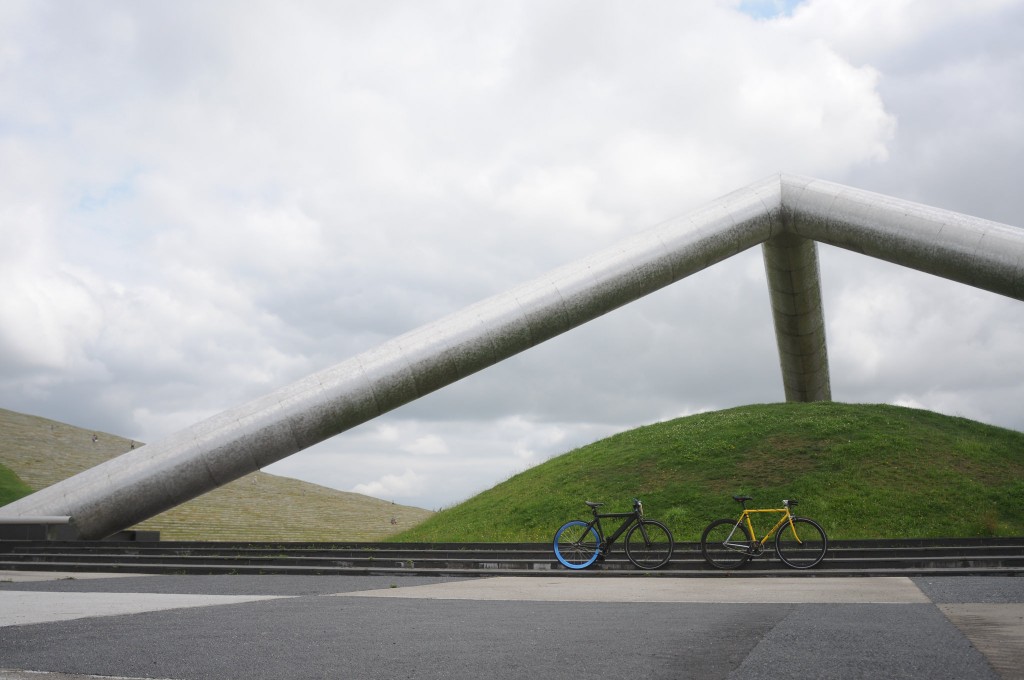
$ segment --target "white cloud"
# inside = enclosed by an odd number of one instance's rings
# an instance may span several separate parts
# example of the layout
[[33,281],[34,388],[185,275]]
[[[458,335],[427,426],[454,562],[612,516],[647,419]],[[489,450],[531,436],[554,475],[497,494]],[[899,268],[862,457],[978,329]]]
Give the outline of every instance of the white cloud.
[[[151,441],[224,408],[230,408],[779,170],[829,179],[1014,224],[1024,224],[1024,203],[1015,183],[1024,140],[1024,52],[1019,39],[1024,6],[1010,0],[737,2],[632,4],[432,2],[361,6],[306,0],[283,4],[182,2],[171,5],[6,3],[0,9],[0,240],[0,405]],[[685,413],[783,397],[760,256],[756,249],[277,465],[298,475],[345,489],[373,487],[428,508],[452,503],[548,457],[623,428]],[[1020,304],[843,253],[822,252],[834,395],[844,400],[922,403],[1020,429],[1024,376],[1015,370],[1024,338]]]
[[421,496],[424,490],[424,481],[421,475],[410,469],[406,469],[400,474],[387,474],[377,480],[356,485],[352,491],[376,498],[389,499],[407,497],[415,498]]
[[[869,0],[853,3],[836,0],[804,2],[795,9],[791,18],[781,20],[780,24],[802,37],[820,37],[855,64],[870,62],[891,67],[890,60],[903,58],[926,38],[937,34],[951,37],[949,32],[976,40],[980,36],[970,36],[969,25],[977,23],[992,31],[1002,16],[1019,8],[1017,0],[935,0],[927,3],[916,0]],[[944,51],[948,54],[958,51],[954,48]]]
[[1015,401],[1024,384],[1024,369],[1017,357],[1024,333],[1024,306],[1019,301],[834,249],[823,249],[822,257],[826,290],[826,317],[834,399],[846,401],[889,401],[977,419],[1022,430],[1024,423],[1005,400]]
[[444,440],[439,436],[431,434],[416,438],[413,442],[403,447],[403,450],[415,455],[425,456],[441,455],[449,453],[449,449]]
[[619,427],[602,423],[551,422],[520,415],[477,420],[423,420],[405,415],[391,416],[366,424],[268,467],[267,472],[306,479],[345,490],[371,495],[402,503],[437,509],[470,496],[555,455],[614,433]]

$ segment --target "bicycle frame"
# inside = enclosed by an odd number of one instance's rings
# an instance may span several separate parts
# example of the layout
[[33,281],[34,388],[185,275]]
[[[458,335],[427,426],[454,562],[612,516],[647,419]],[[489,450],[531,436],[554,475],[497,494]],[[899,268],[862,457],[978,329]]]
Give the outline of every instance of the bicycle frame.
[[[796,542],[803,544],[792,521],[793,516],[789,507],[784,507],[779,509],[744,509],[740,517],[737,521],[737,526],[741,523],[745,522],[750,535],[753,539],[753,545],[749,546],[744,543],[732,543],[731,540],[736,530],[731,531],[724,544],[729,547],[748,549],[763,548],[765,542],[784,526],[788,524]],[[783,515],[762,538],[758,540],[751,518],[753,513],[779,513]]]
[[[600,541],[599,551],[603,556],[613,543],[631,526],[641,518],[641,513],[636,510],[626,513],[598,513],[596,509],[593,509],[594,518],[587,526],[596,528]],[[600,519],[609,519],[611,518],[626,518],[624,522],[606,539]],[[644,537],[646,541],[648,537],[644,531]],[[644,528],[641,524],[641,532]]]

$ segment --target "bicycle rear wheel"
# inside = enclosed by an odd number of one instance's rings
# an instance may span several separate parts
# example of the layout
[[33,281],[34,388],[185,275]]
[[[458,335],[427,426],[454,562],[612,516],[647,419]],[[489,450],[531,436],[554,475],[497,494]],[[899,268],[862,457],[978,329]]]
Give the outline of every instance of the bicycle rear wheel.
[[588,523],[580,520],[569,521],[558,529],[554,537],[553,544],[554,553],[559,562],[567,568],[577,570],[586,568],[595,562],[599,554],[599,538],[596,529]]
[[735,569],[743,566],[750,558],[749,548],[753,540],[744,524],[740,521],[729,519],[719,519],[714,521],[706,527],[701,538],[701,550],[706,561],[714,567],[721,569]]
[[794,569],[807,569],[813,567],[822,561],[827,549],[827,537],[821,526],[813,520],[795,516],[792,520],[792,528],[787,524],[780,528],[776,535],[776,552],[781,561]]
[[625,539],[625,551],[628,559],[638,568],[648,570],[660,568],[670,561],[674,547],[674,540],[672,534],[666,526],[658,521],[642,519],[627,532]]

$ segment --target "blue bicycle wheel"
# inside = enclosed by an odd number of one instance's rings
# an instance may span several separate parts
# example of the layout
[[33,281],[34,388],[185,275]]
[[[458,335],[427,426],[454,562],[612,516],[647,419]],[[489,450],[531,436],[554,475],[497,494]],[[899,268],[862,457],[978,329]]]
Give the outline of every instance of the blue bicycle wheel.
[[586,522],[579,520],[573,520],[560,527],[554,536],[553,545],[554,553],[559,562],[567,568],[577,570],[586,568],[595,562],[599,555],[599,538],[596,529]]

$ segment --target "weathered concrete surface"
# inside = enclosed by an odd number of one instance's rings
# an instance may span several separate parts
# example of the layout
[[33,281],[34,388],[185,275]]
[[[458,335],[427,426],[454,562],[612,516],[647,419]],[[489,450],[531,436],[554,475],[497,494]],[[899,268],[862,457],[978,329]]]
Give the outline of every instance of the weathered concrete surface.
[[[100,538],[136,523],[427,394],[756,245],[773,240],[766,250],[769,272],[776,286],[772,302],[799,294],[814,295],[819,284],[805,245],[787,235],[833,244],[1024,300],[1024,230],[817,180],[783,175],[766,179],[605,250],[404,335],[243,406],[228,411],[47,488],[0,509],[2,515],[70,515],[83,538]],[[784,317],[779,339],[788,398],[827,399],[828,374],[819,304],[799,307],[792,330]],[[778,284],[787,272],[791,282]],[[784,258],[775,260],[779,244]]]
[[411,588],[370,590],[345,593],[346,596],[484,600],[491,601],[712,603],[751,603],[892,604],[915,604],[932,602],[908,577],[804,577],[703,579],[583,578],[576,576],[533,577],[528,583],[521,577],[501,577],[425,585]]
[[[609,579],[568,576],[566,586],[545,587],[534,577],[461,581],[424,577],[327,576],[159,576],[37,583],[0,583],[0,596],[10,596],[5,617],[35,619],[31,625],[13,623],[0,628],[0,678],[15,680],[84,680],[98,677],[224,680],[334,677],[452,679],[577,678],[581,675],[682,679],[813,677],[818,678],[915,678],[939,680],[1019,678],[1024,658],[1014,617],[1024,599],[1024,578],[861,579],[715,579],[714,589],[702,595],[708,580],[631,578]],[[67,614],[86,611],[90,603],[100,608],[82,619]]]
[[787,232],[771,238],[762,245],[764,261],[785,393],[787,402],[831,401],[830,379],[827,355],[826,335],[816,243]]
[[784,175],[780,180],[787,230],[805,238],[843,248],[1024,301],[1024,229],[819,180]]
[[194,607],[244,603],[270,599],[275,596],[166,594],[118,593],[77,593],[72,596],[62,593],[11,591],[0,591],[0,628],[104,616],[113,616]]
[[1024,603],[967,603],[965,604],[943,604],[938,607],[953,624],[957,626],[987,658],[997,672],[1005,678],[1024,677],[1024,668],[1021,664],[1024,659]]

